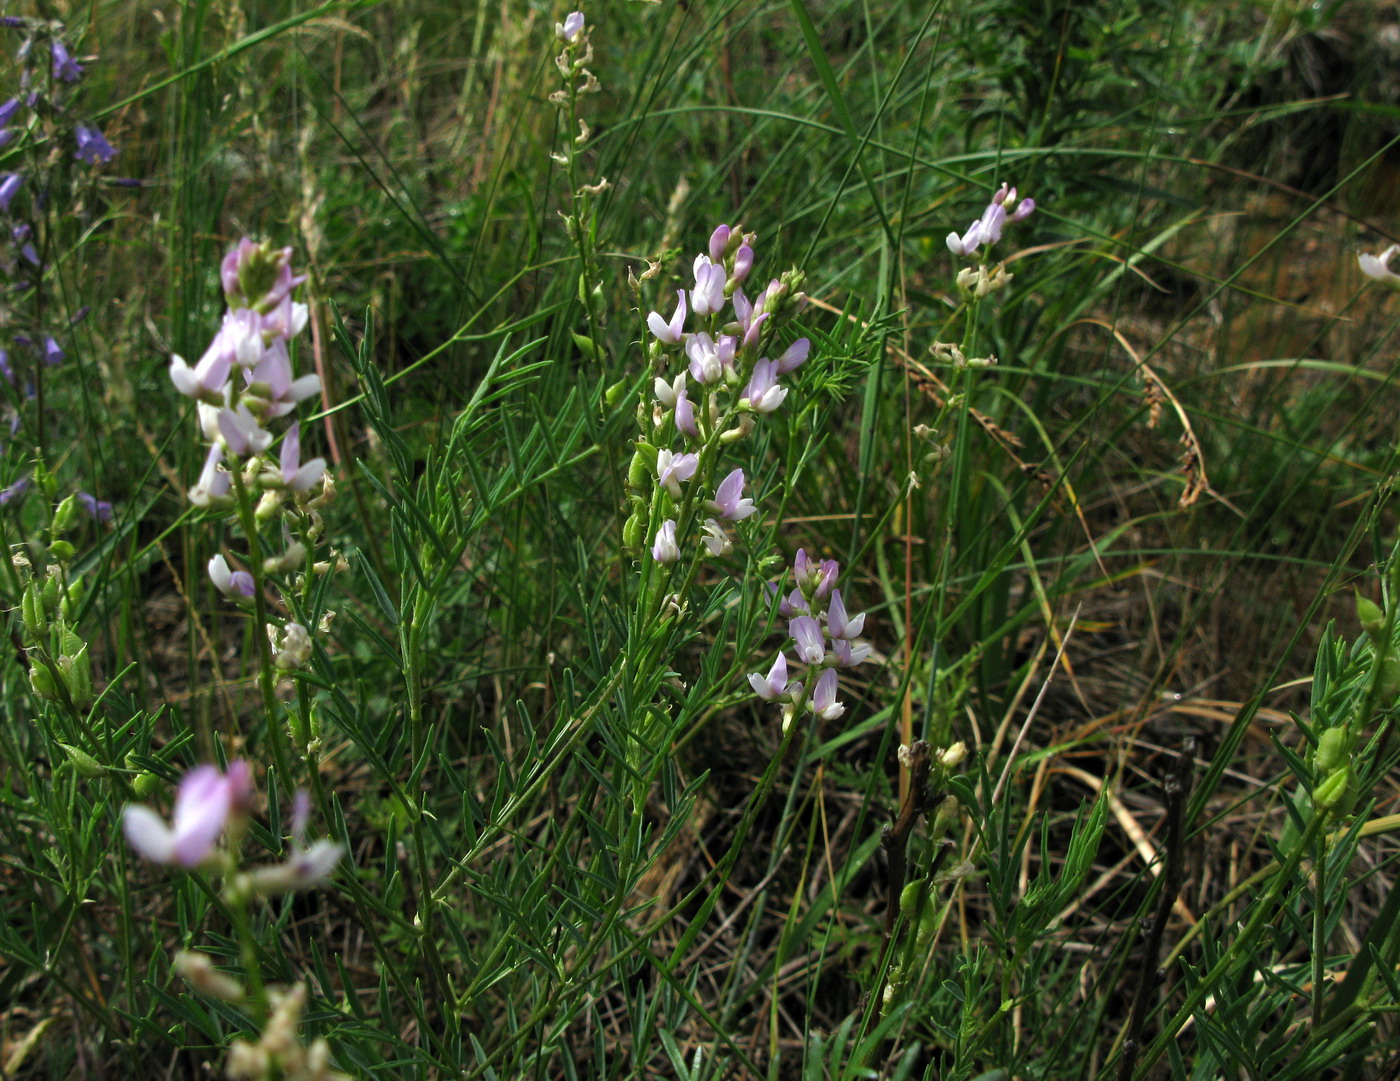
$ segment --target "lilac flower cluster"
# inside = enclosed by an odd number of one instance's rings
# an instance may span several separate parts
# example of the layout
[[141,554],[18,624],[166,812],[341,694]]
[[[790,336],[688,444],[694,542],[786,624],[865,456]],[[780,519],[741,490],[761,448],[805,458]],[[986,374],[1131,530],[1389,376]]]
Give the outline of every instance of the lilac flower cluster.
[[[231,761],[225,774],[212,765],[202,765],[188,772],[178,786],[172,824],[168,826],[157,812],[141,804],[129,804],[123,810],[123,828],[129,844],[147,861],[193,869],[221,861],[229,867],[229,857],[218,849],[218,841],[225,833],[240,834],[253,803],[252,774],[247,761]],[[254,868],[248,872],[247,882],[254,893],[262,896],[315,886],[329,876],[345,851],[340,844],[324,839],[309,846],[304,841],[311,803],[305,791],[296,792],[291,819],[292,852],[285,863]]]
[[187,493],[192,503],[203,507],[232,505],[232,475],[224,465],[225,456],[248,459],[253,469],[252,478],[261,488],[304,495],[321,482],[325,469],[324,458],[300,462],[299,424],[293,423],[283,440],[276,467],[260,460],[274,438],[264,425],[291,412],[299,402],[319,393],[321,383],[316,373],[295,377],[287,343],[304,329],[308,318],[307,305],[292,301],[292,292],[305,279],[292,273],[290,247],[276,250],[245,238],[223,259],[221,278],[229,308],[214,339],[194,367],[176,354],[170,362],[170,379],[180,393],[197,401],[201,430],[211,444],[198,483]]
[[[792,271],[772,280],[751,300],[742,288],[754,265],[754,234],[722,224],[711,235],[707,251],[696,256],[692,266],[694,284],[690,290],[677,289],[677,304],[669,319],[656,311],[648,315],[652,361],[664,370],[674,359],[684,363],[678,374],[655,377],[653,425],[665,439],[678,438],[684,447],[678,451],[665,447],[655,451],[655,484],[676,504],[686,499],[684,486],[700,473],[703,461],[712,470],[713,448],[741,440],[752,431],[755,418],[778,410],[789,392],[778,380],[805,363],[811,342],[803,337],[779,350],[777,330],[784,320],[805,305],[800,272]],[[700,539],[712,555],[726,555],[732,548],[723,523],[743,520],[757,511],[752,499],[743,495],[746,479],[742,469],[733,469],[718,484],[704,506],[709,513],[699,531]],[[655,535],[650,554],[660,563],[671,563],[680,558],[677,517],[666,515]],[[698,478],[708,485],[710,475]]]
[[989,247],[1000,240],[1004,226],[1025,220],[1035,209],[1035,201],[1028,197],[1018,200],[1016,189],[1003,183],[978,220],[972,222],[962,237],[953,232],[945,239],[949,250],[959,256],[970,256],[981,246]]
[[[766,675],[751,673],[748,678],[755,693],[765,701],[783,703],[783,730],[788,728],[798,707],[804,706],[822,720],[835,720],[845,712],[845,705],[837,700],[838,669],[856,666],[870,657],[871,645],[858,637],[864,629],[865,613],[849,615],[840,590],[834,587],[840,570],[836,560],[813,561],[799,548],[793,566],[795,588],[778,602],[778,614],[788,620],[789,639],[794,659],[791,668],[799,670],[799,678],[791,678],[788,657],[781,651]],[[770,595],[777,596],[780,591],[776,585],[769,585]]]

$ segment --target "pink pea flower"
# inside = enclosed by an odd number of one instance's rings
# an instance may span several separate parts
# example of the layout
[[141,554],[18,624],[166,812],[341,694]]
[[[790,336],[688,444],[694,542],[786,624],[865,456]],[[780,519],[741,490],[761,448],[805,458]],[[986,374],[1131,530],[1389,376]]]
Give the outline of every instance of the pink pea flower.
[[251,574],[246,571],[231,571],[223,555],[219,553],[208,562],[208,571],[211,582],[225,597],[241,596],[246,598],[253,596],[255,584]]
[[823,720],[833,720],[839,718],[845,711],[845,706],[836,700],[838,678],[836,669],[828,668],[822,673],[813,689],[811,708],[816,715]]
[[685,346],[690,375],[703,385],[711,385],[719,381],[724,371],[725,366],[721,358],[717,344],[707,333],[699,332],[689,336]]
[[841,639],[835,639],[832,643],[832,654],[838,666],[844,668],[852,667],[864,662],[871,655],[872,647],[868,642],[860,641],[849,641]]
[[777,374],[781,375],[793,371],[802,365],[808,357],[811,344],[809,338],[800,338],[791,345],[777,360]]
[[694,266],[695,287],[691,292],[691,307],[697,317],[703,317],[719,312],[725,304],[724,289],[726,281],[726,275],[722,265],[711,262],[707,256],[701,255],[696,258]]
[[674,410],[674,418],[677,430],[682,434],[692,439],[697,439],[701,436],[696,420],[693,404],[689,399],[685,391],[681,391],[676,400]]
[[820,624],[815,617],[807,615],[794,617],[789,623],[789,633],[796,647],[795,651],[798,658],[802,663],[812,665],[820,664],[825,656],[824,642]]
[[752,268],[754,260],[754,253],[750,245],[744,244],[736,252],[731,280],[737,284],[746,280]]
[[676,533],[677,523],[673,520],[666,520],[659,528],[650,552],[656,561],[663,564],[671,564],[679,560],[680,554],[676,539]]
[[748,681],[757,695],[765,701],[771,702],[776,700],[786,693],[788,684],[786,659],[781,651],[765,677],[756,672],[748,674]]
[[839,589],[832,591],[827,614],[827,633],[834,639],[853,640],[859,636],[864,627],[865,614],[861,613],[853,617],[848,617]]
[[669,450],[661,450],[658,454],[657,468],[658,482],[673,498],[681,498],[680,483],[690,480],[694,476],[699,464],[698,455],[694,453],[675,454]]
[[715,512],[723,519],[730,521],[742,520],[757,512],[752,499],[742,497],[745,478],[742,468],[735,468],[719,483],[714,501],[707,501],[707,507]]
[[195,485],[188,493],[189,501],[196,506],[207,507],[227,500],[231,490],[231,475],[221,466],[223,449],[220,443],[216,442],[211,445],[199,478]]
[[787,388],[778,385],[776,379],[778,366],[776,361],[761,358],[755,365],[748,385],[742,395],[742,399],[747,400],[754,411],[761,414],[771,413],[780,407],[788,392]]
[[712,232],[708,245],[709,255],[712,262],[722,263],[731,234],[731,228],[726,224],[721,224]]
[[657,339],[663,343],[673,345],[681,341],[687,310],[685,290],[677,290],[678,304],[669,323],[658,312],[651,312],[648,316],[648,327]]
[[556,24],[556,36],[561,40],[568,42],[575,41],[585,26],[585,15],[580,11],[569,12],[562,24]]
[[251,773],[247,762],[239,760],[230,763],[227,775],[212,765],[200,766],[186,774],[179,786],[174,807],[173,826],[168,827],[156,812],[140,804],[129,804],[123,811],[123,828],[128,841],[138,854],[153,862],[194,868],[209,858],[230,820],[246,813],[252,797]]
[[322,479],[326,467],[325,458],[316,457],[304,465],[300,464],[299,422],[294,422],[284,437],[279,458],[281,479],[286,486],[296,492],[307,492]]

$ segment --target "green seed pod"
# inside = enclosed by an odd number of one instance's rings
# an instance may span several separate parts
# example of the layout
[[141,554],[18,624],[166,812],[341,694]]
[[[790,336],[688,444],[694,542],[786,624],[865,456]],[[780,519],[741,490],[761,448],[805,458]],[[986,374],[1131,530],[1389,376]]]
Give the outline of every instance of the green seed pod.
[[48,619],[52,620],[58,611],[60,597],[58,573],[49,573],[40,588],[40,596],[42,600],[45,613]]
[[132,782],[132,790],[140,799],[147,799],[159,791],[162,785],[160,778],[148,771],[137,775]]
[[1368,598],[1357,593],[1355,599],[1357,615],[1362,628],[1374,639],[1384,631],[1385,623],[1385,613],[1380,607]]
[[1382,666],[1377,686],[1378,692],[1383,699],[1392,700],[1400,695],[1400,656],[1392,649],[1387,651],[1374,662]]
[[69,531],[76,522],[79,511],[79,506],[75,495],[68,495],[58,506],[55,511],[51,527],[51,533],[54,537],[58,537]]
[[49,701],[58,701],[60,697],[58,692],[57,685],[49,668],[44,663],[35,663],[30,667],[29,676],[31,687],[36,694]]
[[577,332],[572,332],[572,338],[577,348],[588,358],[596,361],[599,357],[599,350],[592,338]]
[[643,541],[646,518],[642,513],[635,513],[626,520],[623,529],[623,543],[626,548],[633,549],[640,547]]
[[1347,797],[1352,775],[1350,766],[1344,766],[1329,775],[1314,791],[1313,798],[1315,806],[1322,810],[1345,814],[1350,801]]
[[1319,739],[1315,755],[1315,763],[1318,774],[1324,776],[1330,774],[1343,764],[1349,753],[1347,730],[1343,727],[1334,727],[1324,731]]
[[604,393],[604,403],[610,407],[614,407],[621,401],[629,386],[629,380],[622,378],[607,388]]
[[94,779],[104,776],[107,771],[96,759],[79,748],[68,744],[60,743],[59,745],[63,750],[80,775],[89,779]]
[[73,545],[66,540],[60,539],[52,542],[49,548],[50,557],[60,564],[66,563],[72,559],[76,551]]
[[79,651],[68,657],[60,657],[60,664],[64,671],[71,699],[77,708],[86,708],[91,705],[94,698],[91,674],[91,664],[87,648],[85,644]]
[[72,620],[86,593],[83,578],[76,578],[68,583],[67,589],[62,593],[59,604],[59,610],[62,617],[66,620]]
[[23,622],[33,643],[40,643],[48,631],[49,626],[40,590],[36,582],[31,580],[26,587],[22,597],[21,607]]

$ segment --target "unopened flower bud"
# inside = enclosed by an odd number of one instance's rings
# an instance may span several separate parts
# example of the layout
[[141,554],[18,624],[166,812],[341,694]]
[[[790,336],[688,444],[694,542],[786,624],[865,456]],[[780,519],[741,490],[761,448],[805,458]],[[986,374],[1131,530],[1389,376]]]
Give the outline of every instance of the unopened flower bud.
[[1380,607],[1368,598],[1358,593],[1356,597],[1356,610],[1360,624],[1367,634],[1373,637],[1380,635],[1385,629],[1385,613]]
[[938,757],[939,764],[945,769],[952,770],[963,762],[967,754],[967,748],[964,741],[958,741],[941,751]]
[[210,997],[233,1003],[241,1002],[245,996],[243,988],[231,977],[218,971],[214,966],[212,959],[206,955],[195,951],[181,950],[173,958],[173,967],[195,990]]

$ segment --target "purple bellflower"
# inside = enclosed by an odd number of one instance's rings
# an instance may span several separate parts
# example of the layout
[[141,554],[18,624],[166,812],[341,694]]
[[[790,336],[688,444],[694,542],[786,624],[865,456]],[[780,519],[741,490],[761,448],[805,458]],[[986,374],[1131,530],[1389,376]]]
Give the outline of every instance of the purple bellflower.
[[65,44],[57,39],[51,43],[51,53],[53,64],[53,78],[68,82],[76,82],[82,77],[84,68],[74,60]]
[[93,126],[79,123],[74,130],[77,147],[74,157],[91,165],[99,165],[107,163],[115,157],[117,152],[108,141],[99,129]]

